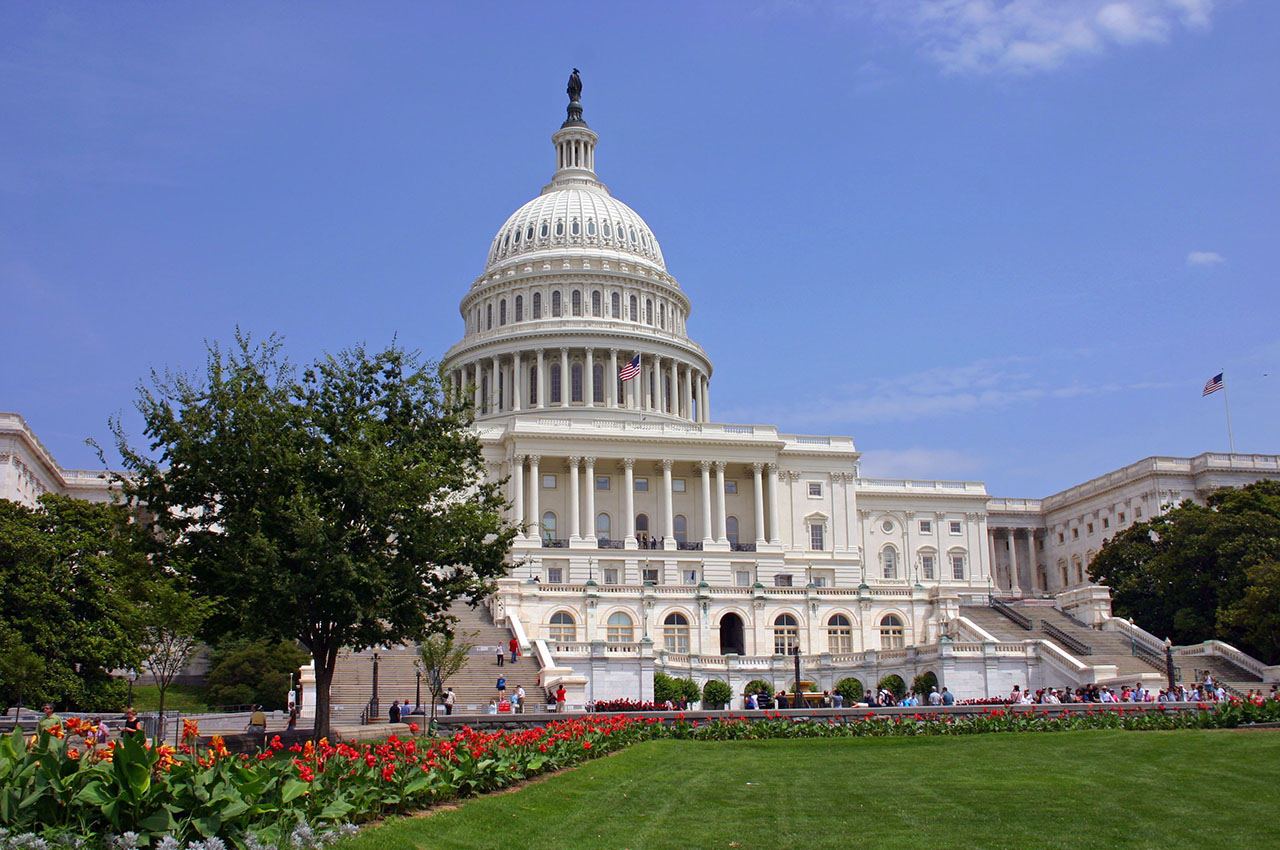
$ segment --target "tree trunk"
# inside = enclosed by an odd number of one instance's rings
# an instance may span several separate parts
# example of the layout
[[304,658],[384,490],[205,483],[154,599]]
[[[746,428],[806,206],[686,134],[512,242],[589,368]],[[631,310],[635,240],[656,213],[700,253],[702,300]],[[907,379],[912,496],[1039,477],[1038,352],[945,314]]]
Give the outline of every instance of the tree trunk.
[[315,717],[312,739],[317,740],[322,737],[328,737],[330,733],[330,686],[335,671],[337,651],[327,648],[319,648],[313,655],[316,676]]

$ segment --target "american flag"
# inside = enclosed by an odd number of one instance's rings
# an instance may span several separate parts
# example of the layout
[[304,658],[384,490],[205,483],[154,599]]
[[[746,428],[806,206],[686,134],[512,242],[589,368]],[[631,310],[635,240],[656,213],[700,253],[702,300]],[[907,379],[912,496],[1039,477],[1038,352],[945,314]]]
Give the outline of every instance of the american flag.
[[1223,373],[1219,373],[1206,383],[1202,393],[1202,397],[1223,389],[1224,389]]
[[640,361],[640,354],[636,354],[631,361],[622,367],[619,372],[619,379],[624,382],[632,379],[639,375],[641,370]]

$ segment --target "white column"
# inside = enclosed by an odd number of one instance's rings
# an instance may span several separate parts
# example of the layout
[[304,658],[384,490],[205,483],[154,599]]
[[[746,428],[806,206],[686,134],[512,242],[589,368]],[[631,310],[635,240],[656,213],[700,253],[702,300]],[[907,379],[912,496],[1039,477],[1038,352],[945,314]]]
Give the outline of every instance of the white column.
[[510,382],[510,394],[512,401],[512,411],[519,411],[522,409],[521,400],[522,382],[523,384],[521,352],[516,351],[513,356],[512,379]]
[[539,502],[541,485],[541,479],[539,467],[540,455],[529,455],[530,473],[529,504],[529,512],[528,525],[531,530],[531,536],[541,538],[541,515]]
[[668,413],[674,415],[678,415],[680,403],[680,395],[679,384],[677,374],[677,364],[675,360],[671,358],[668,369],[670,384],[670,400]]
[[589,408],[594,407],[594,379],[593,356],[593,349],[589,347],[585,349],[584,386],[584,405]]
[[768,467],[768,501],[769,523],[769,538],[772,544],[780,544],[778,485],[778,468],[776,464],[770,463]]
[[[672,469],[673,460],[663,459],[661,463],[663,478],[663,524],[662,535],[664,539],[664,548],[674,548],[674,523]],[[671,541],[670,546],[666,541]]]
[[704,546],[713,541],[711,508],[712,504],[711,495],[710,470],[711,466],[710,461],[703,460],[699,462],[701,473],[702,484],[701,517],[701,527]]
[[572,393],[572,384],[571,377],[569,373],[569,361],[568,348],[563,346],[560,350],[561,380],[561,407],[569,407]]
[[626,534],[626,548],[636,549],[635,513],[634,506],[634,479],[633,474],[634,458],[623,458],[624,476],[623,508],[625,513],[624,527]]
[[763,468],[763,463],[756,462],[752,464],[753,478],[755,535],[755,541],[758,547],[766,542],[764,519]]
[[595,457],[584,457],[585,512],[586,532],[583,536],[588,539],[593,541],[597,540],[596,527],[595,484]]
[[686,363],[683,368],[683,374],[682,383],[684,407],[684,418],[693,420],[693,396],[691,383],[692,375],[692,367]]
[[547,407],[547,401],[546,390],[547,386],[545,368],[544,349],[540,348],[536,350],[536,389],[537,401],[536,408],[541,409]]
[[1014,531],[1011,527],[1006,533],[1008,544],[1009,555],[1010,591],[1013,596],[1021,596],[1021,589],[1019,584],[1016,549],[1016,541],[1014,535]]
[[605,383],[607,396],[607,408],[616,408],[618,392],[617,390],[618,376],[619,371],[617,358],[618,350],[615,348],[610,349],[610,376]]
[[512,510],[513,520],[517,526],[517,537],[523,537],[525,528],[524,501],[524,467],[525,457],[521,455],[513,455],[511,463]]
[[568,458],[569,466],[569,508],[568,512],[569,524],[569,541],[580,538],[580,523],[581,509],[579,495],[579,469],[580,459],[577,455]]
[[1030,564],[1029,568],[1030,572],[1030,586],[1033,592],[1038,591],[1042,591],[1045,589],[1040,584],[1035,545],[1035,533],[1034,529],[1027,529],[1027,534]]
[[702,384],[703,403],[702,405],[703,413],[702,422],[710,422],[709,391],[709,379],[705,374],[702,378]]
[[480,361],[476,361],[472,366],[474,377],[474,412],[478,417],[482,410],[482,390],[481,367]]
[[726,515],[724,485],[724,477],[725,461],[715,461],[715,505],[716,539],[719,543],[727,543]]

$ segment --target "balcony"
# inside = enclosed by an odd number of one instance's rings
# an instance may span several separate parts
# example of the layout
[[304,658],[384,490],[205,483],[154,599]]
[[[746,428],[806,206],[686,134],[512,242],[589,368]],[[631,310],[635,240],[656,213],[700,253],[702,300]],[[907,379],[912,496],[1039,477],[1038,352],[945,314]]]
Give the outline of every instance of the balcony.
[[676,547],[678,551],[700,551],[703,549],[703,545],[701,541],[691,542],[683,542],[677,541]]
[[568,539],[562,538],[542,538],[542,548],[549,548],[566,549],[569,547],[569,543]]
[[755,542],[743,543],[735,543],[730,543],[730,550],[734,552],[753,552],[757,551],[757,546]]

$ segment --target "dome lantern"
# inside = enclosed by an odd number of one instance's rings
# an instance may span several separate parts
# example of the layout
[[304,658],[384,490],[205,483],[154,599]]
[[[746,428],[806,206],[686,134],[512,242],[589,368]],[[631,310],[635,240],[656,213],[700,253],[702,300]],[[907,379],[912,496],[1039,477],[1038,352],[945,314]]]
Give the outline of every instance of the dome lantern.
[[566,90],[570,99],[567,109],[567,117],[560,129],[552,137],[556,150],[556,171],[553,176],[551,186],[561,185],[565,183],[584,182],[599,183],[594,168],[594,151],[598,138],[583,119],[580,97],[582,87],[578,69],[574,68]]

